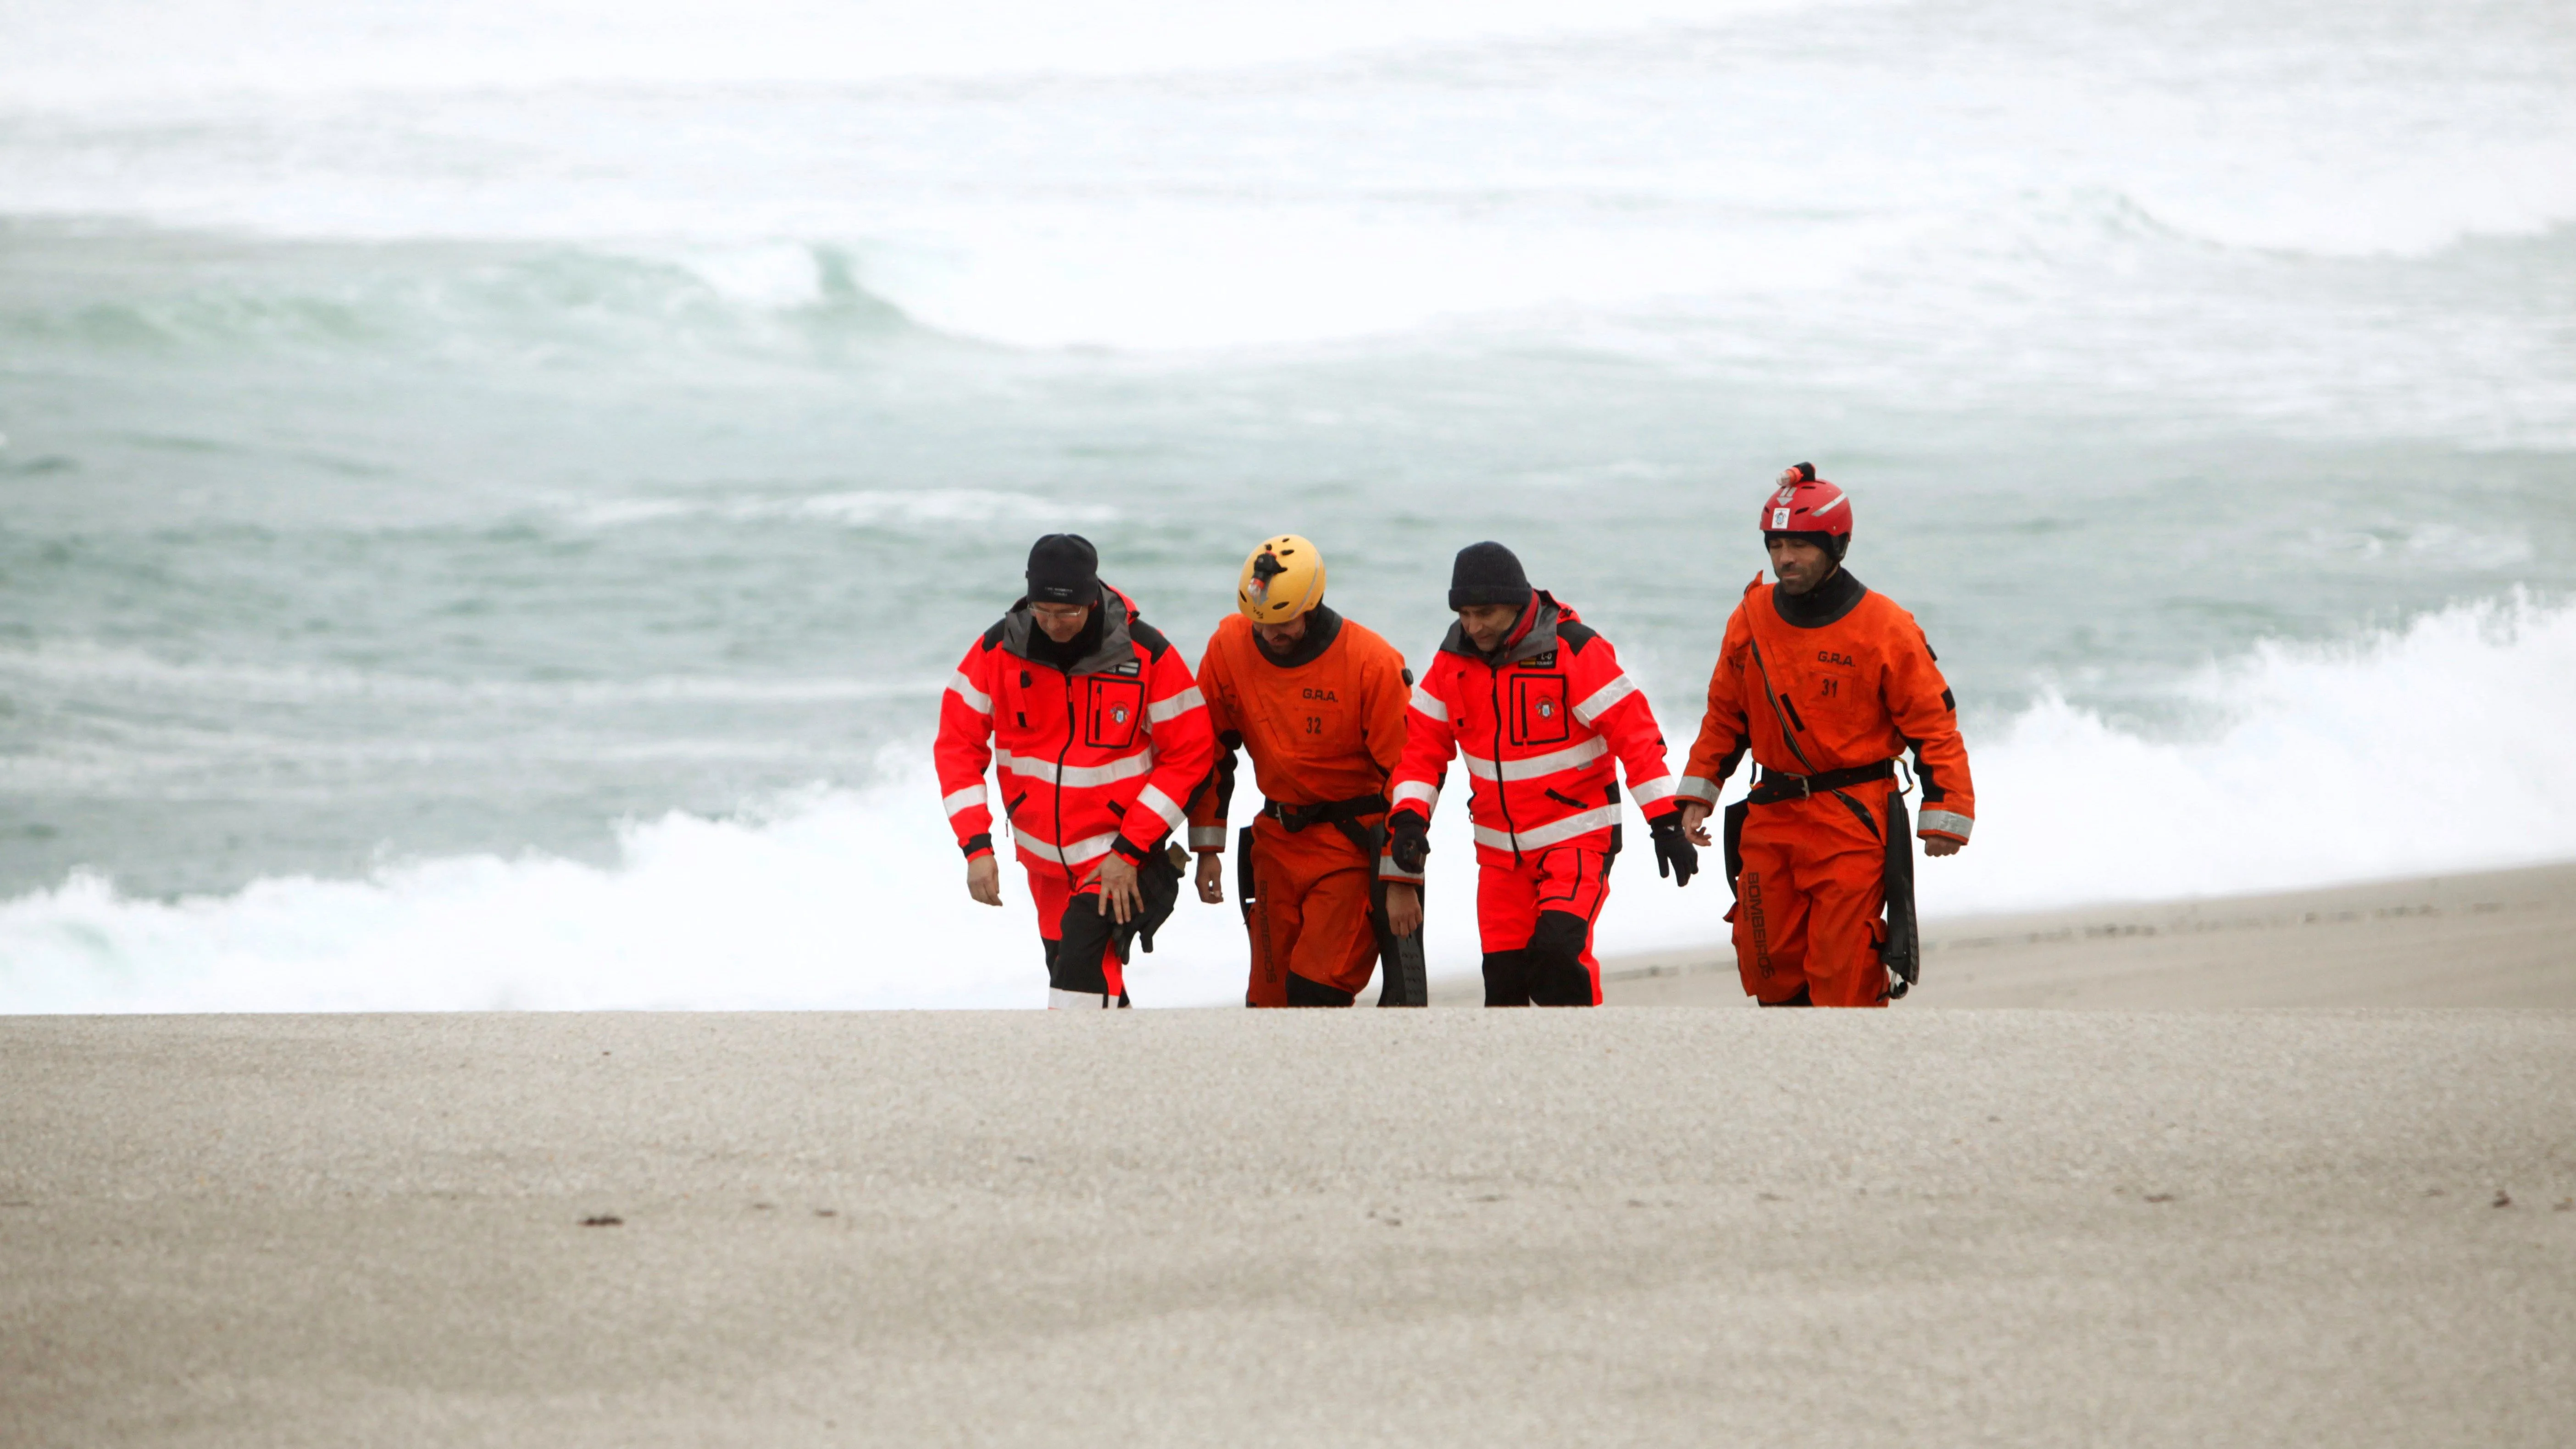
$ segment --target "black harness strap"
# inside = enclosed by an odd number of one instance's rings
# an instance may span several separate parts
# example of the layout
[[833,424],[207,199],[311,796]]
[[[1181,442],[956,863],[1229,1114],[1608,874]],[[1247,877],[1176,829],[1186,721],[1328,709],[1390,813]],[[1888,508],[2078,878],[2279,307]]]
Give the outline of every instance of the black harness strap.
[[[1792,778],[1815,780],[1828,772],[1817,772],[1799,744],[1792,718],[1774,689],[1758,644],[1748,631],[1747,643],[1762,678],[1765,695],[1781,728],[1784,741],[1798,760],[1809,772],[1808,776]],[[1820,786],[1833,794],[1875,837],[1880,835],[1880,825],[1857,801],[1836,786]],[[1780,799],[1793,798],[1784,794]]]
[[1815,794],[1836,792],[1854,786],[1894,777],[1896,761],[1889,759],[1872,764],[1807,775],[1797,775],[1765,771],[1757,778],[1747,797],[1755,805],[1809,797]]
[[1383,792],[1366,796],[1302,806],[1292,806],[1266,798],[1260,814],[1279,823],[1292,835],[1314,825],[1333,824],[1365,851],[1373,851],[1368,830],[1360,825],[1361,820],[1386,814],[1391,807]]
[[[1386,838],[1382,819],[1392,807],[1383,792],[1365,796],[1296,807],[1266,798],[1260,814],[1281,824],[1292,836],[1311,826],[1330,824],[1342,832],[1358,849],[1370,872],[1372,928],[1378,940],[1381,976],[1380,1007],[1419,1007],[1428,1005],[1426,975],[1420,931],[1409,937],[1395,938],[1387,929],[1386,879],[1376,869]],[[1241,878],[1250,882],[1252,832],[1248,827],[1241,833]]]

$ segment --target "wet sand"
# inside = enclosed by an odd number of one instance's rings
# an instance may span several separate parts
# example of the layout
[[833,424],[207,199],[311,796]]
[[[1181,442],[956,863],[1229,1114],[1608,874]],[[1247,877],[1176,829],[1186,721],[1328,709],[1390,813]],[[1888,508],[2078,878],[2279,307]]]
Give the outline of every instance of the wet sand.
[[2499,955],[2551,909],[2500,908],[2062,940],[2049,929],[1944,939],[1930,963],[1944,989],[2058,994],[2105,1010],[1731,1011],[257,1017],[0,1019],[0,1442],[10,1445],[1639,1444],[2560,1445],[2576,1412],[2576,1011],[2538,1008],[2143,1012],[2106,1001],[2141,971],[2218,996],[2256,975],[2312,990],[2310,955],[2412,961],[2404,933],[2443,923],[2461,980],[2527,981]]

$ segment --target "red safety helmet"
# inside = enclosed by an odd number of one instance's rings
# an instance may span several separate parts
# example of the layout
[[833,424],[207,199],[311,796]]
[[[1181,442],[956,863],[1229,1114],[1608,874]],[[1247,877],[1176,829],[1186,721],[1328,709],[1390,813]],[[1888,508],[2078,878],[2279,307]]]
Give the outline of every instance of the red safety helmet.
[[1852,511],[1847,494],[1837,485],[1817,477],[1812,463],[1799,463],[1789,470],[1762,506],[1759,528],[1767,535],[1776,533],[1825,535],[1829,551],[1838,561],[1847,550],[1852,532]]

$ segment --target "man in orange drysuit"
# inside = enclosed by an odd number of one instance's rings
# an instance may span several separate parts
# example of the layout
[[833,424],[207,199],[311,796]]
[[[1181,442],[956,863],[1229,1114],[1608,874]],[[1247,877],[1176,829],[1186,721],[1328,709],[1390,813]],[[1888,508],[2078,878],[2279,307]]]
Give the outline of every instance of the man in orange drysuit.
[[[1622,811],[1614,758],[1649,823],[1661,871],[1686,886],[1698,863],[1675,809],[1677,781],[1666,765],[1665,744],[1644,694],[1622,669],[1610,643],[1550,594],[1532,589],[1516,556],[1500,543],[1482,542],[1459,551],[1448,600],[1458,619],[1411,696],[1404,755],[1395,775],[1389,829],[1391,861],[1417,876],[1429,851],[1426,832],[1450,759],[1461,756],[1471,780],[1469,808],[1479,867],[1478,906],[1486,1006],[1593,1006],[1602,999],[1591,937],[1620,841]],[[1389,925],[1401,936],[1418,928],[1420,904],[1411,886],[1389,885]]]
[[967,651],[944,692],[934,758],[945,810],[968,865],[968,894],[982,905],[1002,905],[985,773],[996,766],[1002,806],[1035,899],[1053,1008],[1128,1007],[1123,970],[1139,937],[1147,949],[1178,896],[1179,868],[1164,852],[1165,837],[1186,818],[1186,802],[1209,772],[1213,748],[1201,695],[1179,650],[1139,616],[1132,599],[1098,579],[1096,550],[1080,535],[1049,534],[1033,546],[1025,573],[1027,593]]
[[1852,508],[1844,492],[1802,463],[1787,471],[1762,508],[1761,525],[1779,583],[1765,588],[1758,573],[1729,620],[1709,689],[1706,714],[1679,787],[1685,824],[1698,844],[1710,844],[1704,825],[1725,780],[1748,750],[1761,770],[1747,799],[1726,811],[1727,863],[1738,901],[1729,916],[1744,989],[1764,1006],[1877,1006],[1905,993],[1917,974],[1911,847],[1895,759],[1910,749],[1922,791],[1919,832],[1929,856],[1949,856],[1965,846],[1973,825],[1973,787],[1952,696],[1920,627],[1907,611],[1863,586],[1840,566],[1852,533]]
[[1205,650],[1197,675],[1219,751],[1214,788],[1201,791],[1190,815],[1190,844],[1199,854],[1196,883],[1203,902],[1222,903],[1222,863],[1237,746],[1249,751],[1263,803],[1243,835],[1238,886],[1253,954],[1247,1006],[1351,1006],[1382,956],[1387,965],[1379,1006],[1425,1005],[1418,935],[1401,942],[1384,934],[1382,830],[1388,777],[1402,754],[1409,675],[1400,654],[1381,637],[1324,606],[1325,565],[1313,543],[1294,534],[1267,540],[1248,557],[1239,581],[1237,612],[1222,620]]

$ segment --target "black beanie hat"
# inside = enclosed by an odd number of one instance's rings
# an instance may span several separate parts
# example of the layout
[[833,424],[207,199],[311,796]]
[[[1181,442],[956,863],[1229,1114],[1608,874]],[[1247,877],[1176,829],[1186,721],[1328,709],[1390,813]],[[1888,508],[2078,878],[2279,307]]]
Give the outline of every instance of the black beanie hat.
[[1089,605],[1100,598],[1096,548],[1084,537],[1073,534],[1049,534],[1039,539],[1030,551],[1025,575],[1029,600],[1036,602]]
[[1532,593],[1519,559],[1508,548],[1494,541],[1476,543],[1459,551],[1454,562],[1448,607],[1455,609],[1479,605],[1523,605]]

